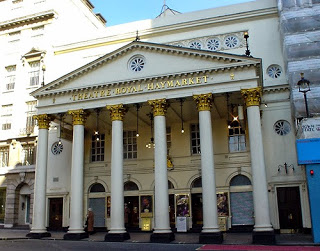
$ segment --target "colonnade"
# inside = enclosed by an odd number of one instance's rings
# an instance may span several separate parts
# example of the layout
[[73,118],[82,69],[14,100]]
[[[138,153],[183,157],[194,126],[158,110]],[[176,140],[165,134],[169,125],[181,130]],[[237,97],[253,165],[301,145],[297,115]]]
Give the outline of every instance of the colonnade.
[[[255,216],[255,223],[253,237],[253,241],[257,243],[265,242],[267,240],[274,241],[273,229],[270,223],[269,208],[266,178],[259,106],[261,95],[261,87],[241,90],[241,92],[247,107],[247,115],[251,154],[253,185],[253,193]],[[210,108],[214,97],[210,94],[193,95],[199,114],[201,153],[202,190],[203,198],[203,227],[199,239],[199,243],[219,243],[223,242],[223,236],[219,229],[216,199],[215,171],[211,116]],[[166,99],[148,100],[154,114],[155,162],[155,209],[154,230],[149,239],[153,242],[169,242],[175,239],[171,230],[168,214],[169,203],[168,196],[167,153],[166,132],[166,115],[168,104]],[[127,110],[126,106],[118,104],[106,106],[110,113],[112,124],[111,182],[111,227],[105,237],[105,241],[121,241],[131,238],[124,227],[124,209],[123,172],[123,120]],[[83,160],[84,152],[84,127],[87,115],[85,111],[81,109],[68,112],[73,117],[73,148],[72,155],[70,203],[70,223],[68,232],[63,238],[68,239],[78,239],[85,238],[86,234],[83,229],[83,174],[84,164]],[[35,116],[39,125],[39,139],[38,143],[33,224],[29,236],[39,238],[48,235],[45,222],[46,216],[46,178],[48,139],[48,130],[51,117],[45,114]]]

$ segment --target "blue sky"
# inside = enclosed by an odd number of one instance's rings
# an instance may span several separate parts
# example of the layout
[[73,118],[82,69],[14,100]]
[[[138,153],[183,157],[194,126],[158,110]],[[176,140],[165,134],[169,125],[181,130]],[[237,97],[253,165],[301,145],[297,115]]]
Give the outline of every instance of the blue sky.
[[[110,0],[89,0],[95,6],[94,11],[96,13],[101,13],[107,21],[107,26],[110,26],[134,21],[146,19],[152,19],[159,15],[162,7],[164,3],[164,0],[116,0],[118,1]],[[246,2],[252,1],[254,0],[166,0],[166,3],[170,8],[183,13],[227,5]]]

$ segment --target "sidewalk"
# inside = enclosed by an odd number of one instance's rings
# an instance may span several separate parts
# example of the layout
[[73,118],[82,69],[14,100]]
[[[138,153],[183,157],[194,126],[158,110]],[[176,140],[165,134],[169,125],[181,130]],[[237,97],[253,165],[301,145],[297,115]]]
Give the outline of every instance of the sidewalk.
[[[276,234],[276,245],[299,246],[320,246],[320,245],[313,243],[312,235],[302,234]],[[252,245],[252,237],[251,233],[224,233],[224,240],[223,244],[238,245]],[[29,233],[29,230],[5,229],[0,229],[0,240],[28,239],[25,235]],[[176,243],[197,244],[199,240],[199,233],[175,233],[175,241],[170,243]],[[150,237],[151,233],[141,232],[133,232],[129,234],[131,238],[125,242],[134,242],[145,243],[150,242]],[[98,232],[85,239],[80,241],[92,241],[103,242],[106,232]],[[51,231],[51,237],[42,239],[49,240],[63,240],[63,237],[66,232],[59,232]]]

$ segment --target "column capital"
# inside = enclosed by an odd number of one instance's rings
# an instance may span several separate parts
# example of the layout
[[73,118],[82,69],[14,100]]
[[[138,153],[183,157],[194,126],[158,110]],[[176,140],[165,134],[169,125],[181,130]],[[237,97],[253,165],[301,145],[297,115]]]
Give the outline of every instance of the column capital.
[[124,117],[124,116],[128,110],[128,108],[122,104],[117,104],[119,105],[107,105],[106,107],[110,112],[111,121],[117,121],[115,120],[123,121]]
[[84,125],[86,121],[88,114],[87,112],[82,109],[77,109],[79,110],[70,110],[69,109],[68,114],[72,115],[73,125]]
[[39,129],[49,129],[49,125],[50,123],[53,119],[54,118],[50,115],[46,114],[38,114],[40,115],[35,115],[32,117],[38,121],[38,125]]
[[168,105],[167,100],[165,99],[158,99],[154,100],[149,100],[148,102],[151,107],[152,107],[153,111],[153,116],[165,116],[167,111]]
[[262,92],[262,88],[260,87],[255,87],[257,88],[243,89],[242,88],[241,93],[247,107],[254,106],[259,106],[261,101]]
[[212,93],[209,93],[207,94],[193,95],[193,98],[196,102],[197,108],[199,112],[202,111],[210,111],[212,105],[213,97],[212,98]]

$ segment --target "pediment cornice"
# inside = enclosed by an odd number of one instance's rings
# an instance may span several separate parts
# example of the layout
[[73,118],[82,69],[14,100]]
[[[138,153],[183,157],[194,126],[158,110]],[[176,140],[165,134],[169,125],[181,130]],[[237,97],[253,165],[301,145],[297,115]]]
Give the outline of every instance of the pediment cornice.
[[[135,41],[123,47],[97,59],[67,74],[43,87],[31,93],[34,97],[38,97],[55,94],[63,93],[78,90],[97,88],[130,83],[134,83],[138,81],[146,81],[155,80],[163,78],[178,77],[195,74],[217,72],[240,68],[250,67],[259,65],[260,68],[261,59],[224,53],[193,49],[191,48],[186,48],[175,46],[158,44],[136,41]],[[114,62],[117,58],[137,49],[148,51],[158,52],[178,55],[199,58],[207,60],[213,60],[221,63],[217,67],[185,72],[174,72],[170,74],[152,76],[147,76],[134,79],[120,79],[117,81],[102,83],[96,83],[93,85],[82,86],[78,88],[74,88],[70,89],[61,87],[62,85],[80,77],[96,69],[97,67]]]

